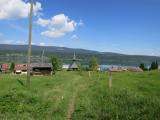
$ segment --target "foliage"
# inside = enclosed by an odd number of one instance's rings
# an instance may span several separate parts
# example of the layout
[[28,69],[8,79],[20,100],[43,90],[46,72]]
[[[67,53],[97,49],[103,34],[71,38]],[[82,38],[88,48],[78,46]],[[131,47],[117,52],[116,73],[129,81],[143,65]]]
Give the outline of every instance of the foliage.
[[98,63],[97,62],[97,58],[96,57],[92,57],[89,62],[89,67],[91,71],[96,71],[97,69]]
[[13,72],[14,72],[15,63],[13,61],[10,66],[10,71]]
[[143,71],[147,71],[148,70],[144,63],[142,63],[139,65],[139,69],[140,67]]
[[152,63],[150,67],[150,70],[157,70],[159,66],[157,61],[153,62]]
[[62,69],[62,61],[58,58],[60,57],[54,56],[51,57],[52,68],[54,72]]

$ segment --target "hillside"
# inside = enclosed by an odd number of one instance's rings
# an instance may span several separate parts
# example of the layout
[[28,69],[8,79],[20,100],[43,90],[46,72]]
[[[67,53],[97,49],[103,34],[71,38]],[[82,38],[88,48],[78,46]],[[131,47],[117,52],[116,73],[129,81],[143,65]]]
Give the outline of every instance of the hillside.
[[[77,57],[77,58],[81,59],[82,64],[83,63],[87,63],[89,59],[93,56],[96,56],[101,64],[112,64],[131,65],[138,65],[142,62],[148,65],[153,61],[158,60],[156,61],[160,62],[160,57],[153,56],[149,56],[131,55],[127,55],[109,52],[101,52],[89,50],[81,49],[76,49],[63,47],[49,46],[37,46],[33,45],[32,48],[32,60],[33,62],[37,62],[40,61],[41,57],[42,51],[45,50],[45,61],[49,61],[50,57],[55,54],[59,56],[63,61],[63,62],[67,63],[69,62],[68,59],[71,59],[73,55],[74,51],[76,53]],[[14,45],[0,44],[0,62],[9,62],[13,61],[18,62],[24,62],[26,61],[27,49],[27,45]]]

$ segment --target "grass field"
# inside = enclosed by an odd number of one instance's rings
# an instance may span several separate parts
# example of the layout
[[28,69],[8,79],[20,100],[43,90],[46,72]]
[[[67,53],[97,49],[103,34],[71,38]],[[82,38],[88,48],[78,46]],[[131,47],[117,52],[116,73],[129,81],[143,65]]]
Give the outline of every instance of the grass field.
[[78,120],[160,120],[160,71],[156,71],[140,73],[113,73],[113,82],[112,89],[108,88],[108,73],[99,73],[95,72],[91,73],[91,78],[89,78],[87,72],[62,72],[58,72],[55,76],[40,76],[32,77],[30,90],[23,86],[23,83],[25,83],[26,76],[10,75],[6,74],[0,74],[0,120],[11,120],[65,120],[69,119]]

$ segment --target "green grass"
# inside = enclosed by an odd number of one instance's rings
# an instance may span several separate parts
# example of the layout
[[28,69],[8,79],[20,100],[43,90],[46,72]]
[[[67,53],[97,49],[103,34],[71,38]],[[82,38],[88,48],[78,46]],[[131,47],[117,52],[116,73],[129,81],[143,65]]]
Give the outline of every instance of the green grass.
[[113,80],[112,89],[108,88],[108,73],[103,73],[91,72],[91,78],[89,78],[87,72],[67,72],[63,71],[58,73],[54,76],[37,76],[31,78],[31,86],[29,90],[17,81],[19,80],[25,83],[26,76],[11,75],[5,74],[0,74],[0,119],[11,120],[18,120],[16,119],[25,120],[31,119],[36,120],[65,120],[67,116],[71,100],[76,93],[76,97],[74,101],[75,107],[72,117],[73,120],[159,120],[160,118],[160,72],[156,71],[140,73],[113,73]]

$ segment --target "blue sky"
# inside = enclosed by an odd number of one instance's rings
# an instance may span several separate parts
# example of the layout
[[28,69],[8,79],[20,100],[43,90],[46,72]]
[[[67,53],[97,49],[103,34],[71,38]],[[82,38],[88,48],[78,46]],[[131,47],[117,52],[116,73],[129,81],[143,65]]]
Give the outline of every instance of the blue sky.
[[[74,48],[80,48],[100,51],[107,52],[115,52],[127,54],[153,55],[160,56],[160,1],[158,0],[91,0],[37,0],[41,5],[41,10],[34,16],[33,23],[33,44],[39,45],[54,46],[62,46]],[[26,44],[28,37],[28,20],[27,16],[23,16],[18,10],[22,9],[17,9],[15,14],[13,12],[7,13],[12,17],[2,17],[0,12],[0,43],[17,44]],[[57,18],[64,18],[67,22],[65,27],[61,25],[57,27],[57,21],[53,23],[52,18],[55,20],[60,20]],[[13,19],[15,15],[17,15],[17,19]],[[42,20],[38,23],[37,23],[40,18]],[[14,1],[22,1],[20,0],[11,0]],[[51,33],[48,35],[48,31]],[[2,11],[1,7],[0,11]],[[46,23],[44,26],[44,22]]]

